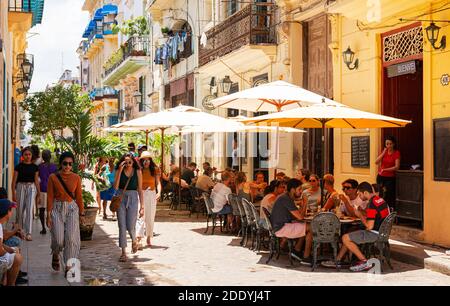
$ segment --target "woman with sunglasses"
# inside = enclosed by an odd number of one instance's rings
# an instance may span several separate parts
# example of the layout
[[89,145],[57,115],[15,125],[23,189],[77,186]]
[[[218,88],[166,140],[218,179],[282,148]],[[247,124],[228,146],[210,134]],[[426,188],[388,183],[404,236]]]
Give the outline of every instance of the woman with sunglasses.
[[151,240],[153,237],[153,232],[156,209],[157,202],[160,197],[161,190],[160,175],[159,169],[153,161],[150,152],[144,151],[141,155],[140,160],[142,171],[142,185],[144,201],[144,216],[147,240],[147,246],[151,246]]
[[32,158],[33,154],[30,148],[26,147],[22,152],[23,161],[15,167],[12,183],[12,197],[14,202],[18,203],[16,219],[20,229],[24,229],[27,242],[32,240],[31,232],[32,234],[33,212],[35,201],[39,205],[40,197],[39,170],[38,166],[33,163]]
[[126,262],[127,258],[126,254],[127,240],[126,233],[128,232],[132,241],[132,253],[135,254],[138,250],[138,245],[136,237],[136,225],[138,214],[141,219],[144,215],[144,202],[142,186],[142,172],[133,154],[127,153],[118,161],[116,168],[116,176],[114,182],[114,188],[123,194],[122,201],[117,212],[118,217],[119,235],[119,246],[122,251],[122,253],[119,259],[120,262]]
[[307,210],[314,213],[318,211],[321,199],[321,191],[319,177],[315,174],[311,174],[309,180],[310,188],[307,189],[303,192],[302,197],[303,205],[307,205]]
[[268,229],[268,227],[265,221],[265,217],[264,213],[263,208],[265,208],[271,213],[275,202],[279,195],[280,195],[286,192],[286,184],[284,180],[273,180],[266,188],[264,192],[265,195],[261,202],[260,211],[260,226],[264,227],[264,228]]
[[[81,177],[73,172],[74,155],[70,152],[64,152],[59,159],[59,171],[50,175],[47,187],[47,227],[51,230],[52,267],[55,271],[59,271],[60,267],[59,255],[63,250],[63,258],[65,263],[72,258],[79,258],[80,246],[80,230],[79,228],[80,216],[84,216],[84,209],[82,195],[82,190]],[[68,267],[66,267],[66,272],[68,271]]]

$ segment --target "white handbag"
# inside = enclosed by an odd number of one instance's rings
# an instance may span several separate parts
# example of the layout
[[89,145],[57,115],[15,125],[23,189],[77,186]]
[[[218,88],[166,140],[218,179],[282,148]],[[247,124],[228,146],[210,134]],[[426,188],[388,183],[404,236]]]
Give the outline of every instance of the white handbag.
[[145,237],[145,223],[143,219],[144,218],[138,218],[137,222],[136,223],[136,237],[141,238]]

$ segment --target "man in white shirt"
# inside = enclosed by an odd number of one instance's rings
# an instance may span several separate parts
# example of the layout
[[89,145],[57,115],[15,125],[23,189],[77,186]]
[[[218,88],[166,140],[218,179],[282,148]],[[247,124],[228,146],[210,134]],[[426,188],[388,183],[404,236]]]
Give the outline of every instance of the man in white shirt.
[[229,206],[228,199],[228,195],[232,193],[230,186],[231,186],[233,176],[228,172],[223,172],[222,175],[222,182],[215,185],[213,189],[211,194],[211,198],[214,204],[212,211],[221,215],[227,215],[228,225],[231,225],[232,219],[232,208],[230,204]]
[[3,244],[3,224],[6,224],[12,215],[12,209],[16,207],[16,204],[12,202],[7,199],[1,199],[0,202],[0,275],[7,274],[7,286],[15,286],[17,276],[19,272],[20,267],[23,261],[23,257],[18,253],[18,249],[9,247]]
[[368,204],[368,201],[363,201],[358,195],[357,189],[358,185],[357,181],[353,179],[348,179],[342,183],[342,189],[346,195],[341,195],[339,196],[344,205],[342,205],[342,211],[345,215],[353,217],[357,217],[357,213],[354,211],[364,212]]

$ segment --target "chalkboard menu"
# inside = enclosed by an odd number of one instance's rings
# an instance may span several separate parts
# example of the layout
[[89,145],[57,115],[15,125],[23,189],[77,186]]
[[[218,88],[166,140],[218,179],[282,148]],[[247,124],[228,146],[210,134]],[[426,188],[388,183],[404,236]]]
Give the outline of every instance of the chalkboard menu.
[[450,181],[450,157],[449,159],[450,151],[450,118],[445,118],[441,119],[435,119],[434,122],[434,179],[438,181]]
[[361,168],[370,168],[370,136],[357,136],[351,138],[351,159],[352,167]]

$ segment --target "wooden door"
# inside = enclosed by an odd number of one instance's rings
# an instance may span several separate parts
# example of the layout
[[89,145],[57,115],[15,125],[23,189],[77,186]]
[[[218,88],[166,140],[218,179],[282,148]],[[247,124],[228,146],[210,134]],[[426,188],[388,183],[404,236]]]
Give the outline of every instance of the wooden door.
[[[329,98],[333,98],[333,88],[332,79],[333,75],[332,62],[332,55],[328,46],[331,40],[331,25],[327,15],[323,14],[314,18],[305,24],[304,31],[304,44],[306,47],[306,51],[304,55],[305,61],[304,60],[305,68],[304,87],[312,91]],[[316,174],[323,175],[323,168],[321,159],[322,155],[322,146],[321,135],[322,131],[319,129],[307,129],[308,133],[303,135],[303,167],[308,169]],[[327,172],[333,172],[333,148],[332,141],[327,141],[326,152],[326,158]],[[331,140],[332,134],[328,130],[326,139]]]
[[418,60],[416,63],[417,69],[416,73],[403,75],[390,78],[387,75],[387,68],[384,68],[383,97],[383,115],[385,115],[413,121],[404,128],[382,129],[382,140],[384,145],[384,140],[387,135],[393,135],[397,140],[399,149],[401,153],[401,169],[409,170],[412,164],[420,164],[423,170],[423,68],[422,61]]

